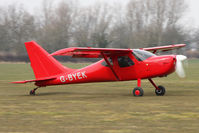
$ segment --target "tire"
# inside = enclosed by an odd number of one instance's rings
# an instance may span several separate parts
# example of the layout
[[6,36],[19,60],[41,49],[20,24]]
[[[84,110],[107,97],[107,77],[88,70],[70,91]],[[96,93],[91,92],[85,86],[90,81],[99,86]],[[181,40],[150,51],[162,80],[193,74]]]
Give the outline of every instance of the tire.
[[166,89],[162,86],[158,86],[159,89],[155,89],[155,92],[157,96],[161,96],[165,95],[166,91]]
[[141,87],[137,87],[133,89],[133,95],[137,97],[139,96],[143,96],[144,94],[144,92],[142,88]]

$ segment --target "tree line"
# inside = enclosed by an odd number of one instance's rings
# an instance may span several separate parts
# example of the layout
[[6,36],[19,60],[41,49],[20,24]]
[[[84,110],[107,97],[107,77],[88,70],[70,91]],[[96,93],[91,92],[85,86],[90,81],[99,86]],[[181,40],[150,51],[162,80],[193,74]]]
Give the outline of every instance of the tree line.
[[91,6],[81,6],[77,1],[63,0],[60,2],[55,4],[52,0],[43,0],[41,8],[39,11],[33,13],[28,11],[21,5],[15,5],[15,4],[0,8],[0,55],[9,54],[19,56],[27,55],[23,44],[27,41],[34,40],[43,46],[49,52],[64,48],[73,46],[88,47],[93,47],[136,48],[158,46],[179,43],[185,43],[189,44],[198,42],[197,34],[199,30],[188,32],[192,30],[184,28],[186,23],[181,22],[188,7],[184,0],[130,0],[124,7],[116,3],[111,5],[109,4],[97,2]]

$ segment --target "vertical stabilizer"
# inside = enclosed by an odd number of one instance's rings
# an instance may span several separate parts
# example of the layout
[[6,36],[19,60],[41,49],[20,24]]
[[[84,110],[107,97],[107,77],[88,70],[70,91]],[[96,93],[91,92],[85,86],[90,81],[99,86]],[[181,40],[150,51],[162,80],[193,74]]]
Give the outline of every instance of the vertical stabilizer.
[[29,57],[31,64],[31,66],[34,72],[35,76],[36,79],[43,78],[44,78],[56,75],[72,70],[64,66],[60,63],[54,58],[46,51],[40,46],[35,42],[33,41],[30,42],[26,42],[25,44]]

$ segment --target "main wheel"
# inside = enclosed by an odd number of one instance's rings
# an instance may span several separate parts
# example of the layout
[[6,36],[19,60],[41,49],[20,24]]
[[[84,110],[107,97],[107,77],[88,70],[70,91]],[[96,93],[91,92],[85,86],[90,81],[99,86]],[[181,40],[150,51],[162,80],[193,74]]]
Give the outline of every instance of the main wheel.
[[30,95],[35,95],[35,90],[31,90],[30,93]]
[[142,88],[141,87],[137,87],[133,89],[133,95],[136,96],[143,96],[144,92]]
[[158,86],[159,89],[155,89],[155,92],[157,96],[163,96],[166,92],[165,88],[162,86]]

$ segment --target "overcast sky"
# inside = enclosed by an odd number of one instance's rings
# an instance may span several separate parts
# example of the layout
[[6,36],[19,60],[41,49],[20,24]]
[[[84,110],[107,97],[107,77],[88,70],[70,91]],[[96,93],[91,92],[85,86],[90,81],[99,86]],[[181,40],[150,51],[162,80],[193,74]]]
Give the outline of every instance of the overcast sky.
[[[186,16],[185,21],[187,21],[187,22],[191,24],[189,25],[195,26],[199,26],[199,0],[186,0],[189,6],[188,12]],[[26,7],[26,9],[30,10],[32,12],[39,9],[40,5],[41,7],[42,0],[0,0],[0,6],[8,6],[8,5],[13,3],[22,4]],[[109,4],[119,3],[124,5],[130,0],[78,0],[81,4],[81,5],[85,6],[87,5],[91,5],[97,1],[101,1],[111,3]],[[59,0],[53,0],[56,2],[61,1]]]

